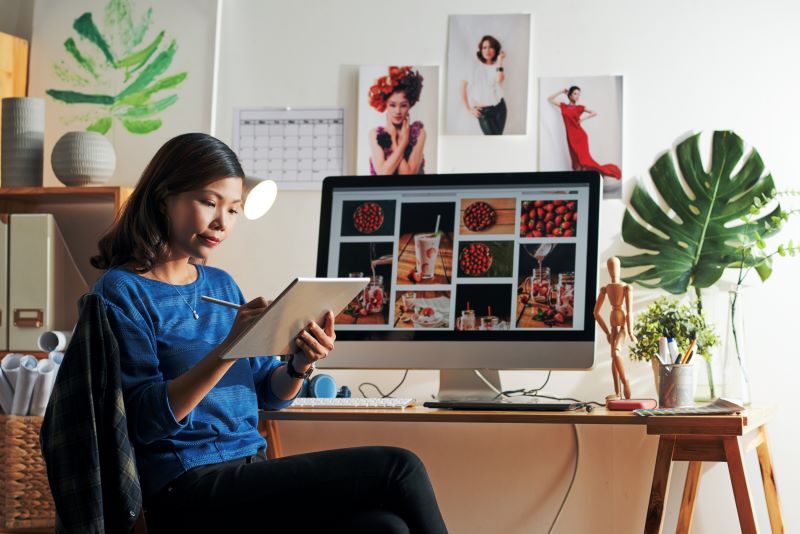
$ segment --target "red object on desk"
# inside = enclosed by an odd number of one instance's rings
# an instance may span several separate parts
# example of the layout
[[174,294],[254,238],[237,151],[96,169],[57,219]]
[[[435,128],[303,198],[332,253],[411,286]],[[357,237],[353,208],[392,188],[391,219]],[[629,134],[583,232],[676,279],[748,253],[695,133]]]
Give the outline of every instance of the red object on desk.
[[632,411],[636,409],[655,409],[657,406],[657,401],[654,399],[611,399],[606,401],[606,408],[611,411]]

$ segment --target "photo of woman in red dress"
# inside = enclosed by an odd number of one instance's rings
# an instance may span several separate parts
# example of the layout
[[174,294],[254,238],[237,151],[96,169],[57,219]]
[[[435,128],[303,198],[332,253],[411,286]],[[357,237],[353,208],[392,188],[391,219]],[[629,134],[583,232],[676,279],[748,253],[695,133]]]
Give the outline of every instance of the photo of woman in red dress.
[[540,78],[539,83],[540,106],[539,121],[539,171],[596,171],[602,175],[604,199],[622,199],[622,147],[623,81],[622,76],[607,76],[580,76]]
[[[560,109],[566,130],[566,134],[572,165],[572,170],[595,170],[606,176],[621,179],[621,171],[619,167],[613,164],[599,164],[593,159],[589,150],[589,142],[587,134],[580,123],[597,116],[597,112],[588,109],[584,106],[578,104],[581,94],[581,89],[577,86],[571,86],[548,97],[549,102]],[[559,102],[555,99],[562,94],[566,96],[569,103]]]

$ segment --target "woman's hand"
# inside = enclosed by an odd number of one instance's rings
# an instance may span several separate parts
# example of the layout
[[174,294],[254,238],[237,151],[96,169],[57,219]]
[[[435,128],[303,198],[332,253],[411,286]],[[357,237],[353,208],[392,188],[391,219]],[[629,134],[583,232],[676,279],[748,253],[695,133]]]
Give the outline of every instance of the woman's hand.
[[505,60],[506,56],[506,52],[505,50],[501,50],[500,54],[498,56],[498,63],[502,63]]
[[401,149],[405,149],[409,142],[410,138],[410,122],[408,114],[403,122],[398,135],[398,147]]
[[227,346],[239,337],[250,325],[264,314],[271,301],[268,301],[262,297],[258,297],[239,307],[233,324],[223,344]]
[[332,312],[328,312],[325,322],[324,328],[313,322],[296,337],[296,345],[302,352],[294,355],[293,365],[297,371],[302,372],[301,368],[306,368],[317,361],[326,358],[330,351],[334,350],[334,342],[336,338],[334,327],[334,316]]
[[481,118],[482,116],[482,108],[477,106],[470,108],[470,113],[477,118]]

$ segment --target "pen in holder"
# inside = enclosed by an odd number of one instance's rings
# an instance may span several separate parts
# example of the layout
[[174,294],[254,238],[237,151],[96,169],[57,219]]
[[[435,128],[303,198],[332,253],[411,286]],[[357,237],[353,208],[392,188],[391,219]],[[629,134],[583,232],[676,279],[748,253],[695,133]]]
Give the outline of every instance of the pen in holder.
[[669,364],[665,365],[658,362],[659,371],[658,376],[658,390],[659,406],[663,408],[673,408],[690,407],[694,405],[694,372],[693,363],[685,364]]

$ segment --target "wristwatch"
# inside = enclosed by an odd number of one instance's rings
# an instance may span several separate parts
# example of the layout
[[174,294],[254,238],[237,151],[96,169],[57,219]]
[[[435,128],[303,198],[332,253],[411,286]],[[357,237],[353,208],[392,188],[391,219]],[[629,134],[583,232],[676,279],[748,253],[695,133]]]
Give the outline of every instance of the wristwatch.
[[498,72],[504,72],[504,68],[502,67],[497,67],[496,70]]
[[315,369],[314,363],[303,373],[298,372],[294,367],[293,364],[294,355],[290,355],[287,361],[286,368],[287,373],[290,377],[303,380],[308,379]]

